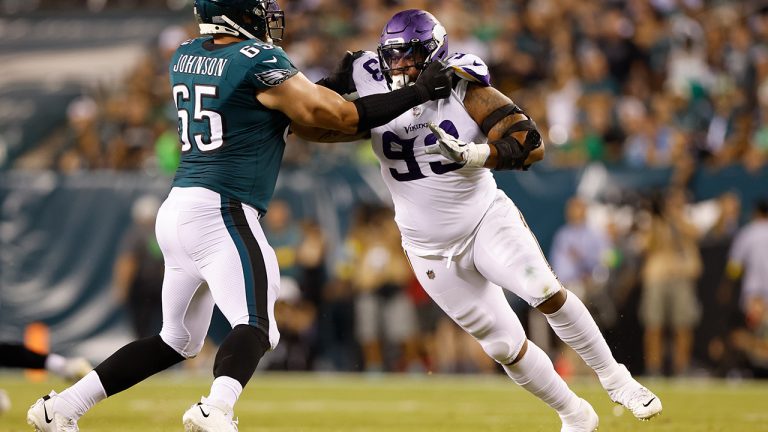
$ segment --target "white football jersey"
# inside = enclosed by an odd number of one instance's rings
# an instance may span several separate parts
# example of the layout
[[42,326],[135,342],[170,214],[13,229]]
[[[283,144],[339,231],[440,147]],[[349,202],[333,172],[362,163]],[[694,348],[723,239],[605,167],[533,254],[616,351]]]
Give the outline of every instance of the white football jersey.
[[[463,102],[468,82],[462,78],[449,98],[425,103],[408,111],[386,125],[372,129],[372,146],[380,162],[382,175],[394,201],[395,219],[402,235],[402,244],[406,250],[420,256],[434,255],[452,256],[461,252],[471,241],[473,233],[494,199],[497,186],[489,168],[466,168],[438,154],[425,154],[425,146],[436,145],[436,138],[428,127],[428,122],[433,122],[450,134],[466,142],[486,142],[487,138],[466,111]],[[353,76],[358,95],[363,96],[390,91],[380,70],[378,56],[372,52],[365,52],[354,64]]]

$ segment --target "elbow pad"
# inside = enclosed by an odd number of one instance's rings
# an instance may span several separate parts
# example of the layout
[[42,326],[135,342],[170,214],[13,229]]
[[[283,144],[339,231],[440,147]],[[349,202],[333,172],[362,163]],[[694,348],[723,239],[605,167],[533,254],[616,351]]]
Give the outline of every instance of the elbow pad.
[[497,149],[497,164],[495,167],[496,170],[505,170],[524,169],[524,162],[527,158],[529,152],[524,151],[524,146],[516,139],[510,136],[506,136],[502,138],[491,142]]
[[[524,164],[530,153],[532,151],[541,146],[542,142],[541,136],[536,124],[532,119],[528,119],[517,122],[510,126],[503,134],[501,139],[491,142],[497,149],[498,154],[496,170],[510,170],[514,169],[523,170],[527,170],[530,166]],[[510,104],[499,108],[490,114],[483,122],[481,126],[482,131],[487,135],[496,124],[507,116],[517,114],[523,114],[527,116],[519,107],[513,104]],[[510,134],[521,131],[527,131],[525,142],[521,143]]]
[[[541,146],[542,142],[541,136],[532,120],[528,120],[517,123],[510,128],[501,139],[492,142],[497,150],[497,161],[496,170],[527,170],[531,165],[524,165],[531,151]],[[521,130],[527,130],[528,132],[524,143],[521,143],[510,134]],[[522,123],[531,123],[531,129],[519,129],[515,127]]]

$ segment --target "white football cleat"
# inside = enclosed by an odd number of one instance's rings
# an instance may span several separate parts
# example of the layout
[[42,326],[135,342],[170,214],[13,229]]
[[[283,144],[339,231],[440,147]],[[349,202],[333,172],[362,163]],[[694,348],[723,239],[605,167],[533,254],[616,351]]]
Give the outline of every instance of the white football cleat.
[[193,405],[185,413],[182,418],[185,432],[238,432],[237,420],[233,418],[233,409],[222,402],[202,397],[200,402]]
[[636,418],[646,421],[660,414],[662,410],[662,404],[659,398],[655,394],[635,380],[633,379],[623,386],[616,390],[609,392],[609,396],[614,402],[622,405],[633,413]]
[[630,411],[637,418],[641,420],[648,420],[660,414],[662,410],[662,404],[659,398],[652,392],[633,378],[624,365],[620,365],[621,369],[614,374],[614,378],[615,376],[623,377],[619,382],[624,382],[613,389],[610,385],[604,385],[612,401],[623,406]]
[[61,376],[68,381],[75,382],[79,380],[93,370],[93,367],[89,361],[84,358],[79,357],[77,358],[67,359],[63,372]]
[[0,390],[0,414],[2,414],[10,410],[11,406],[11,401],[9,396],[5,390],[1,389]]
[[76,420],[71,418],[67,418],[55,411],[54,404],[59,397],[56,392],[52,391],[49,395],[44,396],[36,401],[29,409],[27,415],[27,423],[34,428],[36,432],[80,432]]
[[599,423],[599,418],[592,406],[585,399],[580,399],[580,404],[578,410],[575,412],[566,416],[560,415],[562,422],[561,432],[593,432],[597,430]]

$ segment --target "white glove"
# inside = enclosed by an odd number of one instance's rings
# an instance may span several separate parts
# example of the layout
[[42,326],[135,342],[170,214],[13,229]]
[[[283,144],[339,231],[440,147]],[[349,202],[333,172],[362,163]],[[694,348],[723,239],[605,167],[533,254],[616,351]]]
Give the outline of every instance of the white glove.
[[431,122],[428,125],[437,138],[437,144],[425,148],[427,154],[440,154],[449,159],[469,167],[483,167],[490,154],[490,148],[488,144],[476,144],[472,142],[464,142],[453,137],[446,133],[443,129]]

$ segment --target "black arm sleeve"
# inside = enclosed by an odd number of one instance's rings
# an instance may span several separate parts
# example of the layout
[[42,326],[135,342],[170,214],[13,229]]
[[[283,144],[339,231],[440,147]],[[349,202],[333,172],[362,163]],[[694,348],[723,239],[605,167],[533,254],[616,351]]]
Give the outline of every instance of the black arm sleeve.
[[404,112],[429,100],[430,96],[426,90],[420,86],[412,85],[395,91],[365,96],[354,101],[359,117],[357,132],[363,132],[387,123],[396,118]]

